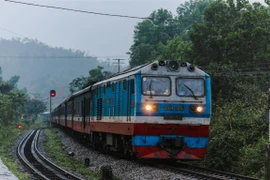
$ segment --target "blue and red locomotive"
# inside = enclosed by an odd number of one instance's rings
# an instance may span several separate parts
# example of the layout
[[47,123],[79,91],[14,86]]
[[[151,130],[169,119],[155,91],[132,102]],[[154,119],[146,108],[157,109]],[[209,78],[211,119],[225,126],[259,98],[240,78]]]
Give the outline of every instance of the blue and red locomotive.
[[95,83],[80,91],[73,94],[62,102],[53,112],[53,122],[65,127],[81,133],[94,145],[131,155],[135,155],[139,158],[198,160],[202,159],[207,152],[207,148],[210,126],[211,104],[211,91],[210,78],[208,74],[196,67],[188,63],[174,60],[159,60],[118,73],[104,80]]

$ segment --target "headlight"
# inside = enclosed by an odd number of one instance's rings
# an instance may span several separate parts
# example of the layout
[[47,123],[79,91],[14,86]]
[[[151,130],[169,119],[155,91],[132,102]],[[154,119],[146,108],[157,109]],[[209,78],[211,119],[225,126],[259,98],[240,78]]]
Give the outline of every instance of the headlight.
[[179,69],[179,65],[177,61],[169,61],[168,64],[169,69],[172,71],[177,71]]
[[143,105],[143,111],[146,112],[156,112],[158,109],[158,105],[156,104],[147,104]]
[[204,107],[202,105],[199,105],[195,106],[191,106],[190,108],[190,112],[195,113],[199,113],[199,114],[204,112]]

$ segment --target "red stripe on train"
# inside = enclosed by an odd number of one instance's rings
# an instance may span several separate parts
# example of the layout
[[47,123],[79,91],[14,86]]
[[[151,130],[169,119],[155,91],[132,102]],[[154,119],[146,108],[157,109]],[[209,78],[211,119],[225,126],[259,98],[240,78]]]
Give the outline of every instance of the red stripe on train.
[[210,131],[209,125],[191,125],[171,124],[135,124],[134,131],[135,129],[134,134],[137,135],[161,135],[159,134],[166,135],[180,135],[187,136],[204,137],[208,137],[209,135],[209,129]]
[[168,124],[158,124],[132,123],[116,123],[96,122],[90,122],[90,131],[105,132],[118,134],[131,135],[163,135],[181,135],[185,136],[202,137],[208,137],[209,135],[209,125],[190,125]]
[[[91,132],[89,131],[102,132],[113,133],[117,134],[130,135],[165,135],[180,135],[184,136],[201,137],[208,137],[209,135],[210,126],[208,125],[193,125],[171,124],[157,124],[135,123],[120,123],[98,122],[90,122],[90,126],[86,124],[85,128],[83,127],[82,122],[78,122],[74,121],[73,124],[73,129],[77,131],[84,132],[89,134]],[[67,126],[71,128],[71,124],[72,125],[71,121],[67,121]]]

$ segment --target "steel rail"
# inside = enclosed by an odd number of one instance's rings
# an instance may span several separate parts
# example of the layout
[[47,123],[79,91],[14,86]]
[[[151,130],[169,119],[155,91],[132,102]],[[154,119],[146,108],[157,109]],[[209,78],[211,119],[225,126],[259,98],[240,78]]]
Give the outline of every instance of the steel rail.
[[38,142],[40,134],[40,129],[36,129],[38,130],[31,130],[26,136],[20,143],[17,148],[17,155],[21,161],[34,175],[36,177],[39,179],[49,180],[52,179],[66,179],[79,180],[83,180],[83,179],[77,176],[76,176],[65,170],[56,165],[43,156],[38,149]]
[[226,180],[230,179],[234,180],[258,180],[258,179],[241,175],[215,170],[204,168],[183,163],[175,163],[171,165],[160,165],[160,168],[164,169],[165,168],[171,171],[177,172],[184,173],[184,175],[188,175],[190,176],[209,179],[214,180]]
[[40,130],[39,130],[36,135],[35,138],[34,145],[34,149],[39,158],[43,161],[48,165],[53,168],[57,171],[61,173],[64,176],[70,179],[75,180],[83,180],[83,179],[79,177],[74,175],[58,166],[50,161],[46,158],[41,153],[38,149],[38,141],[40,134]]

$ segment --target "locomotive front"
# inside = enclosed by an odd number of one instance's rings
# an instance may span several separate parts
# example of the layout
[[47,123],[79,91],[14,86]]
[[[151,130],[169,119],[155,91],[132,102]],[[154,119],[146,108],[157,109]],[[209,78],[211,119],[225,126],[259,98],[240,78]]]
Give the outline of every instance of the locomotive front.
[[188,63],[172,60],[165,61],[161,60],[152,63],[141,69],[136,75],[136,103],[134,131],[132,139],[133,152],[136,152],[139,158],[158,158],[165,159],[169,158],[180,159],[202,159],[207,152],[207,148],[209,132],[211,109],[211,91],[210,78],[208,74],[196,67]]

